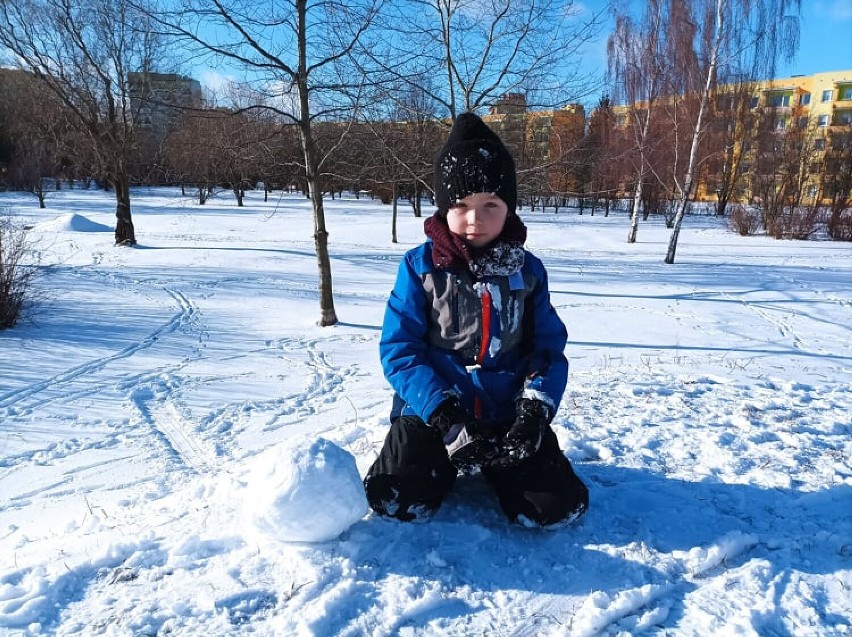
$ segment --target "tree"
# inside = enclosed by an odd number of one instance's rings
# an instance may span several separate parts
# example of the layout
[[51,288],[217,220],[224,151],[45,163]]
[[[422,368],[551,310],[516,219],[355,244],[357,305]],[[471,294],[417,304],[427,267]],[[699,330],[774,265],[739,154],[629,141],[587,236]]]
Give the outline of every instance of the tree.
[[667,26],[663,0],[648,0],[641,22],[637,24],[629,15],[617,13],[615,27],[607,42],[610,67],[609,72],[614,82],[614,94],[617,100],[627,104],[628,129],[631,133],[633,173],[633,202],[631,212],[631,224],[628,236],[628,243],[634,243],[637,237],[639,213],[649,169],[649,155],[652,142],[652,121],[657,101],[663,93],[669,73],[670,58],[665,37]]
[[764,226],[768,235],[776,238],[803,239],[810,237],[818,228],[820,197],[814,182],[819,171],[818,128],[814,121],[809,124],[800,105],[788,113],[772,107],[765,107],[760,114],[755,139],[753,190],[756,194]]
[[538,106],[554,106],[576,101],[594,87],[592,77],[580,71],[581,65],[576,63],[583,47],[599,30],[600,14],[581,15],[579,3],[573,1],[545,0],[533,2],[450,0],[403,0],[392,5],[384,15],[381,46],[363,53],[394,83],[421,91],[442,108],[439,116],[453,119],[462,112],[473,112],[493,103],[505,94],[523,92]]
[[4,0],[0,5],[0,44],[11,51],[19,65],[33,74],[47,91],[54,95],[64,107],[69,126],[77,132],[81,156],[89,156],[94,162],[91,171],[112,187],[116,198],[116,216],[115,245],[135,245],[136,239],[131,213],[130,186],[131,167],[135,152],[136,134],[135,116],[130,103],[131,90],[129,73],[151,71],[159,50],[159,40],[148,27],[148,20],[127,0]]
[[739,80],[734,80],[719,88],[710,104],[709,118],[706,137],[709,146],[708,153],[708,161],[705,168],[707,191],[716,193],[716,216],[725,216],[728,203],[744,194],[742,168],[747,158],[753,141],[752,137],[756,126],[755,108],[751,107],[753,88],[752,83]]
[[585,171],[587,182],[585,190],[592,201],[592,212],[596,208],[603,196],[605,204],[605,217],[609,214],[610,204],[617,186],[616,169],[614,164],[616,164],[614,119],[609,96],[605,95],[600,98],[596,107],[590,115],[588,128],[584,141],[587,165]]
[[348,109],[362,82],[347,63],[352,53],[372,24],[378,8],[378,0],[312,3],[305,0],[278,1],[261,6],[249,0],[187,0],[180,8],[170,11],[166,5],[162,10],[148,14],[171,36],[179,39],[190,47],[239,68],[256,82],[256,88],[265,87],[265,100],[245,109],[264,109],[273,111],[294,124],[299,132],[305,176],[313,209],[315,246],[319,271],[320,325],[326,326],[338,323],[333,300],[332,278],[321,183],[322,167],[327,157],[316,143],[314,125],[317,120],[340,118]]
[[831,237],[839,240],[852,241],[852,172],[852,124],[833,126],[829,133],[828,144],[820,171],[821,179],[820,190],[822,195],[828,199],[830,215],[828,223],[828,232]]
[[5,185],[11,189],[33,193],[38,199],[40,208],[44,208],[47,191],[45,177],[57,175],[59,164],[59,149],[66,136],[64,126],[65,119],[61,106],[50,94],[44,95],[38,82],[31,74],[21,71],[2,71],[0,75],[0,119],[3,123],[4,131],[0,131],[0,138],[6,138],[1,144],[6,148],[7,157],[2,161]]
[[802,0],[670,0],[669,12],[673,32],[680,34],[674,53],[679,63],[674,69],[675,73],[670,84],[677,94],[694,93],[698,96],[698,107],[694,116],[688,160],[683,178],[677,185],[679,193],[678,207],[665,258],[667,264],[674,263],[679,233],[692,195],[699,162],[698,151],[700,140],[706,129],[708,104],[721,78],[736,77],[760,78],[773,75],[777,59],[791,59],[798,47],[798,21],[796,16]]

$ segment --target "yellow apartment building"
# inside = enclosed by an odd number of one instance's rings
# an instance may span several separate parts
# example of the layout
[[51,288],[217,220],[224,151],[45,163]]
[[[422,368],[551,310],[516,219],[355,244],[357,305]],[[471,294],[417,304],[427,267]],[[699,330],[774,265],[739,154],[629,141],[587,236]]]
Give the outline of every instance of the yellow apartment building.
[[[819,159],[830,149],[832,135],[852,127],[852,70],[839,70],[807,75],[801,75],[756,82],[746,88],[749,109],[753,116],[746,120],[751,123],[737,129],[734,154],[741,174],[741,183],[737,189],[741,199],[748,200],[751,196],[752,164],[755,159],[754,139],[759,114],[772,114],[774,130],[779,133],[796,129],[808,131],[808,143],[813,144],[812,166],[820,165]],[[696,187],[696,199],[708,201],[715,199],[715,175],[708,174],[706,166]],[[632,108],[647,108],[644,104],[639,103],[633,106],[614,106],[613,111],[616,127],[626,127]],[[818,187],[819,175],[812,170],[806,188],[806,198],[812,201],[820,191]],[[724,101],[726,94],[733,94],[738,88],[731,85],[722,85],[717,91],[717,100]],[[722,119],[726,108],[732,112],[730,105],[721,109]],[[665,104],[667,100],[663,99],[658,103]]]

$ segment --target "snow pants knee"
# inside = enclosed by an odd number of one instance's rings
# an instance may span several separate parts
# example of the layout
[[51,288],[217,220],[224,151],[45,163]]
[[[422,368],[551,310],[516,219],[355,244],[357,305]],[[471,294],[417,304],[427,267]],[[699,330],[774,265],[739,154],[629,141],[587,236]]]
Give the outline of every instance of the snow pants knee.
[[[457,470],[450,460],[438,432],[416,417],[403,416],[394,420],[377,459],[367,472],[364,483],[369,504],[376,513],[404,520],[411,520],[436,511],[456,481]],[[588,491],[560,450],[555,434],[548,428],[537,453],[522,463],[508,468],[483,468],[482,474],[495,491],[502,509],[509,519],[541,525],[547,525],[579,517],[588,506]]]

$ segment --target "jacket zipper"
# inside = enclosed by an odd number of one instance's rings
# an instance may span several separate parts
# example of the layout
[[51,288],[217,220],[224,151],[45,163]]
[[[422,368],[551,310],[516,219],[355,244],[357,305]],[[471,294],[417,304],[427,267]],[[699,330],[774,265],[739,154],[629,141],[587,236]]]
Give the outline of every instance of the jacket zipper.
[[[492,298],[490,292],[485,284],[481,284],[479,291],[481,301],[482,317],[482,327],[481,342],[478,354],[476,358],[476,367],[479,367],[484,361],[488,350],[491,334]],[[477,419],[482,417],[482,403],[478,394],[474,401],[474,415]]]

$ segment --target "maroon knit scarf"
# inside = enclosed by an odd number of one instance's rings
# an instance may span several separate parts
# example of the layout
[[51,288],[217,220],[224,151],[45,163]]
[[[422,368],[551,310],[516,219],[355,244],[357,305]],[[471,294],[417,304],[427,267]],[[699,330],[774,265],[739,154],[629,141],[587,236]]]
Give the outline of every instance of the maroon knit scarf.
[[494,242],[483,248],[477,248],[470,246],[460,237],[450,232],[445,216],[437,212],[425,221],[424,226],[425,233],[432,241],[432,257],[435,267],[442,270],[470,270],[475,274],[508,274],[518,270],[523,264],[523,248],[527,233],[526,227],[517,215],[510,214],[507,218],[501,233]]

